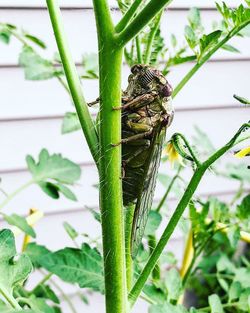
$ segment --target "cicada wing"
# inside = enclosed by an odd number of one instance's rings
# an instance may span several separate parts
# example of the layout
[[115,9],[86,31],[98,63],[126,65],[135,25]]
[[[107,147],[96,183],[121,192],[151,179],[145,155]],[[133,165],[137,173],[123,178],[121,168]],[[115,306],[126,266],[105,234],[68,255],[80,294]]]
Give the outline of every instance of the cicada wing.
[[138,197],[135,208],[132,228],[131,239],[131,250],[132,258],[136,257],[139,247],[141,243],[148,217],[152,205],[156,184],[157,176],[161,158],[162,148],[166,133],[166,129],[165,127],[160,130],[158,129],[155,133],[151,145],[151,150],[148,157],[147,162],[144,173],[144,177],[139,197]]

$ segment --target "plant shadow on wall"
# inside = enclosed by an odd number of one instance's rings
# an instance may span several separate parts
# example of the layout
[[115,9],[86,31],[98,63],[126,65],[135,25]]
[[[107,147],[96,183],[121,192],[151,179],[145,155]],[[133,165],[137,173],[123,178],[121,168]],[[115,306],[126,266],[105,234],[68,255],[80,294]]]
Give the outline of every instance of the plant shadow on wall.
[[[149,97],[155,94],[161,105],[171,100],[169,89],[160,89],[165,96],[160,98],[159,83],[155,85],[155,79],[167,74],[180,64],[192,61],[194,65],[173,90],[172,99],[176,96],[197,71],[220,49],[235,52],[239,51],[227,42],[234,36],[242,37],[249,34],[250,9],[241,5],[235,9],[228,8],[225,3],[216,6],[222,18],[222,23],[214,23],[211,33],[205,33],[199,10],[194,8],[190,10],[184,32],[185,44],[178,44],[175,35],[171,35],[171,47],[167,47],[161,33],[161,20],[165,13],[164,9],[171,1],[117,1],[123,16],[118,24],[114,27],[106,1],[93,0],[96,18],[99,47],[99,68],[96,55],[84,55],[82,74],[78,76],[67,43],[62,19],[57,1],[46,0],[59,51],[52,60],[45,59],[40,51],[47,47],[39,38],[10,24],[0,23],[0,38],[5,44],[14,38],[24,44],[18,60],[24,69],[26,79],[37,80],[56,78],[70,95],[77,112],[66,112],[61,131],[66,133],[82,129],[99,172],[100,212],[88,208],[102,227],[102,241],[97,238],[84,237],[68,223],[63,224],[75,247],[69,247],[53,252],[35,242],[29,243],[31,237],[35,238],[36,234],[32,226],[42,215],[33,211],[27,218],[14,214],[1,213],[6,222],[16,227],[14,232],[4,228],[0,233],[0,265],[1,269],[0,286],[0,312],[56,313],[61,311],[61,300],[66,301],[71,311],[75,313],[79,311],[53,277],[80,287],[79,296],[87,303],[86,294],[82,292],[82,288],[105,294],[106,312],[124,313],[130,310],[139,297],[149,302],[149,313],[184,312],[248,312],[250,303],[249,250],[245,243],[250,241],[249,228],[249,173],[246,163],[228,163],[218,160],[228,152],[235,150],[234,146],[249,139],[249,121],[242,125],[225,145],[217,150],[205,134],[197,127],[195,136],[191,142],[182,134],[176,132],[163,147],[167,154],[163,156],[162,163],[181,159],[180,164],[174,168],[172,177],[162,174],[158,176],[166,191],[159,203],[151,207],[151,201],[154,190],[154,180],[158,170],[153,151],[162,151],[156,135],[145,137],[150,143],[150,150],[146,150],[146,164],[143,169],[142,190],[136,196],[136,205],[130,204],[130,208],[122,208],[122,178],[127,169],[120,165],[128,137],[124,135],[126,110],[136,103],[141,108],[146,107],[141,92],[148,91]],[[30,181],[6,197],[0,205],[2,210],[20,192],[35,183],[49,196],[56,199],[62,195],[74,201],[76,197],[70,187],[79,180],[81,172],[79,166],[58,154],[50,155],[46,149],[42,149],[37,162],[29,155],[26,160],[32,177]],[[215,198],[202,199],[195,191],[208,170],[217,176],[239,181],[239,189],[227,204]],[[80,78],[99,79],[100,87],[100,110],[94,122],[82,92]],[[178,269],[174,255],[166,252],[165,248],[174,231],[179,224],[188,234],[182,267]],[[123,51],[127,63],[133,70],[130,82],[135,79],[140,94],[129,94],[130,98],[126,100],[129,92],[121,93],[120,81]],[[31,290],[27,285],[27,279],[33,268],[45,277]],[[138,229],[144,237],[143,242],[139,241],[138,254],[132,258],[131,240]],[[14,237],[21,231],[25,233],[22,253],[17,254]],[[179,203],[171,214],[166,201],[174,193]],[[145,73],[135,72],[134,64],[150,64]],[[134,115],[128,121],[136,127],[148,126],[147,122],[140,125]],[[245,148],[235,156],[246,157],[249,153],[249,140]],[[190,180],[186,182],[185,167],[193,171]],[[156,234],[161,223],[163,234],[158,238]],[[249,100],[236,96],[238,100],[247,105]],[[145,230],[140,228],[142,222],[148,219]],[[187,207],[190,211],[188,216],[182,215]],[[155,66],[161,71],[153,76]],[[132,151],[138,154],[138,148]],[[131,224],[137,225],[133,230]]]

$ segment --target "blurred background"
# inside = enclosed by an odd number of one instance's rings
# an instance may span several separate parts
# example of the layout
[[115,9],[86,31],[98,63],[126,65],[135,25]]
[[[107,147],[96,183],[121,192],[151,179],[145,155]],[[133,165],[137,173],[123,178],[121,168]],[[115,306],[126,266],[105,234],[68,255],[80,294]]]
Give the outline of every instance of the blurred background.
[[[74,111],[69,97],[57,80],[31,81],[25,80],[23,69],[19,66],[18,59],[22,44],[13,38],[8,46],[0,42],[0,167],[1,187],[9,194],[31,179],[25,163],[25,156],[29,154],[36,158],[43,147],[51,153],[60,153],[80,165],[82,170],[81,180],[74,189],[79,201],[75,202],[62,198],[53,201],[36,186],[32,186],[21,193],[9,203],[6,212],[15,212],[23,215],[27,214],[30,208],[36,208],[44,212],[45,216],[36,226],[37,242],[54,250],[72,244],[62,225],[65,220],[81,232],[93,237],[100,237],[100,227],[86,207],[98,209],[97,171],[92,160],[81,131],[63,135],[61,133],[62,120],[66,112]],[[242,53],[233,53],[223,50],[218,52],[191,80],[174,100],[174,105],[176,112],[174,121],[168,133],[168,137],[175,132],[182,132],[188,138],[193,137],[195,125],[205,132],[215,147],[219,147],[234,134],[241,124],[250,119],[250,109],[240,104],[233,98],[233,94],[250,97],[249,73],[250,67],[250,38],[238,38],[230,42]],[[14,24],[44,40],[48,48],[42,52],[43,56],[51,58],[57,50],[45,3],[41,0],[0,0],[0,22]],[[97,38],[92,6],[90,0],[60,0],[69,43],[76,63],[80,69],[84,53],[97,52]],[[170,36],[173,32],[179,41],[184,40],[183,31],[187,21],[188,10],[193,6],[199,7],[205,28],[211,31],[212,22],[221,19],[212,0],[180,0],[173,2],[164,16],[161,29],[166,41],[170,42]],[[238,187],[238,182],[208,175],[207,174],[197,193],[205,197],[213,195],[225,199],[231,198]],[[182,256],[184,237],[182,231],[177,231],[167,247],[169,251],[174,251],[180,261]],[[91,101],[98,97],[98,80],[83,80],[82,84],[86,100]],[[168,75],[168,79],[174,87],[191,67],[192,62],[175,67]],[[85,308],[86,312],[103,312],[103,298],[95,294],[90,300],[90,307],[86,306],[77,298],[79,308]],[[112,12],[115,22],[120,16],[115,0],[110,1]],[[123,78],[123,87],[125,88],[129,71],[128,67],[124,65]],[[164,192],[164,187],[159,184],[155,197],[156,202]],[[65,284],[64,289],[73,297],[74,289]],[[160,172],[170,174],[170,167],[163,165]],[[227,5],[238,6],[241,1],[226,1]],[[174,195],[168,204],[172,209],[175,203]],[[145,304],[139,303],[135,312],[143,308]],[[233,160],[233,152],[225,157]],[[65,304],[65,312],[69,312],[67,306]]]

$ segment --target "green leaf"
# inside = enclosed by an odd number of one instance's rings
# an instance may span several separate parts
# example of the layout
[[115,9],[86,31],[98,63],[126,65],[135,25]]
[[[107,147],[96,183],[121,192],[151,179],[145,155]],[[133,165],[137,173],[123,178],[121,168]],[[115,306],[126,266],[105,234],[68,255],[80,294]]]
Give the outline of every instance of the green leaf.
[[232,178],[236,179],[243,182],[247,182],[250,183],[250,178],[249,171],[247,171],[247,167],[246,163],[240,163],[236,165],[231,163],[227,163],[229,164],[226,164],[226,172],[227,176],[231,177]]
[[73,132],[78,130],[82,128],[81,127],[79,119],[76,113],[68,112],[64,115],[62,126],[62,128],[61,130],[62,134],[65,134]]
[[83,244],[82,249],[68,248],[63,249],[46,255],[39,260],[39,262],[44,268],[60,277],[64,281],[72,283],[78,283],[81,288],[90,288],[94,290],[103,292],[104,290],[103,265],[102,258],[100,254],[97,249],[92,249],[88,244]]
[[99,70],[98,69],[98,55],[95,53],[87,53],[83,55],[82,61],[83,69],[83,73],[81,76],[82,78],[91,79],[97,79]]
[[190,26],[186,25],[184,31],[186,40],[189,46],[192,50],[196,47],[198,39],[197,38],[193,30]]
[[160,224],[162,220],[161,214],[155,211],[150,211],[144,234],[147,236],[154,235]]
[[195,8],[191,8],[188,14],[188,20],[190,24],[191,28],[195,30],[200,28],[201,26],[201,21],[200,10],[198,8],[194,7]]
[[50,253],[50,249],[49,251],[46,247],[41,245],[37,245],[36,243],[29,243],[26,248],[25,250],[25,254],[28,255],[34,267],[38,268],[41,267],[39,261],[41,258],[49,253]]
[[73,239],[77,238],[79,234],[78,233],[68,222],[64,222],[63,225],[64,228],[70,237],[72,239]]
[[39,155],[39,161],[36,163],[32,157],[28,155],[26,158],[26,161],[29,169],[32,174],[34,182],[38,184],[43,191],[52,198],[57,199],[59,198],[60,193],[66,197],[71,200],[76,201],[77,199],[75,195],[65,184],[72,185],[79,179],[81,174],[81,170],[80,166],[73,162],[68,159],[62,157],[61,154],[56,154],[50,155],[46,149],[43,149]]
[[236,213],[239,218],[243,220],[247,220],[250,216],[250,194],[243,198],[241,203],[237,206],[237,211]]
[[9,44],[11,36],[11,34],[7,28],[5,28],[7,29],[4,28],[0,29],[0,41],[6,44]]
[[214,294],[208,297],[208,299],[209,305],[211,309],[211,313],[224,313],[223,307],[220,300],[219,296],[215,294]]
[[250,268],[243,268],[243,267],[235,270],[235,275],[234,280],[235,282],[238,281],[244,289],[250,288]]
[[247,99],[239,96],[237,95],[233,95],[234,98],[240,102],[244,104],[250,104],[250,100]]
[[53,65],[49,60],[44,59],[39,55],[29,46],[24,46],[19,56],[19,63],[24,69],[25,74],[25,78],[28,80],[44,80],[49,79],[56,76],[60,74],[60,72],[56,71],[56,70]]
[[26,36],[24,37],[34,43],[40,47],[44,49],[46,48],[46,44],[40,39],[37,37],[33,35],[25,33],[27,34],[23,35]]
[[33,294],[31,297],[26,299],[27,304],[28,303],[32,310],[33,310],[37,313],[55,313],[55,310],[47,304],[45,299],[40,298],[36,298]]
[[61,302],[55,293],[51,288],[49,285],[47,285],[41,284],[43,285],[38,285],[32,292],[32,294],[36,296],[38,298],[44,298],[50,300],[55,303],[58,304]]
[[30,260],[28,256],[24,254],[21,254],[17,256],[16,252],[15,241],[13,233],[9,229],[5,229],[0,231],[0,274],[1,272],[0,279],[0,293],[6,297],[13,298],[13,289],[17,286],[22,285],[32,270],[32,265]]
[[229,227],[227,233],[227,237],[229,241],[232,248],[236,249],[236,248],[241,236],[240,235],[240,229],[238,225],[233,225]]
[[173,305],[169,303],[164,303],[164,305],[154,305],[150,306],[149,311],[147,312],[152,313],[188,313],[187,309],[180,305]]
[[224,272],[224,271],[228,273],[234,273],[235,269],[235,265],[230,261],[227,255],[223,254],[222,254],[218,260],[216,265],[218,273],[219,272]]
[[203,54],[212,48],[218,41],[222,33],[222,31],[221,30],[217,30],[207,35],[203,35],[200,39],[200,52],[201,56]]
[[174,49],[175,47],[176,49],[177,44],[177,40],[175,35],[173,34],[171,34],[171,43]]
[[34,162],[32,169],[30,166],[30,155],[26,159],[27,163],[32,174],[34,180],[39,182],[48,179],[53,179],[59,182],[67,184],[72,184],[80,178],[81,170],[79,166],[68,159],[63,158],[61,154],[56,154],[50,155],[46,149],[42,149],[39,155],[39,161],[35,164]]
[[175,268],[171,268],[173,269],[169,270],[166,276],[165,283],[167,288],[168,294],[168,299],[171,300],[178,300],[182,292],[182,281],[179,273]]
[[250,309],[250,288],[249,288],[243,292],[240,296],[239,301],[237,305],[238,308],[244,312],[245,312],[249,313]]
[[228,296],[229,298],[229,302],[233,302],[238,299],[239,299],[242,290],[241,285],[238,281],[236,281],[232,283],[229,289]]
[[164,303],[166,299],[166,295],[164,293],[162,289],[158,288],[154,285],[152,285],[146,284],[143,288],[143,293],[154,302],[159,304],[160,303]]
[[3,216],[5,221],[9,224],[15,226],[21,230],[28,235],[34,238],[36,238],[36,236],[35,232],[32,227],[28,224],[25,218],[19,215],[15,214],[13,214],[9,216],[4,214]]
[[222,49],[230,52],[236,53],[240,53],[240,50],[239,50],[233,46],[228,44],[224,44],[222,47]]

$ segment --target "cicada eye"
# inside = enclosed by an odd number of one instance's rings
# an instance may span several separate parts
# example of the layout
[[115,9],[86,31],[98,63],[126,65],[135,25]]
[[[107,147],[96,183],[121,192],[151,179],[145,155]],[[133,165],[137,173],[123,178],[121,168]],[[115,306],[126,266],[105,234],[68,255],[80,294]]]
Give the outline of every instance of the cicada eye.
[[142,68],[142,65],[138,64],[136,64],[132,66],[131,69],[132,74],[134,74],[134,75],[140,72]]
[[161,91],[164,97],[170,97],[172,95],[173,89],[171,85],[167,82],[162,89],[162,91]]
[[154,72],[150,70],[146,70],[144,74],[140,75],[140,77],[138,79],[142,87],[147,87],[152,81],[155,77],[155,76]]

